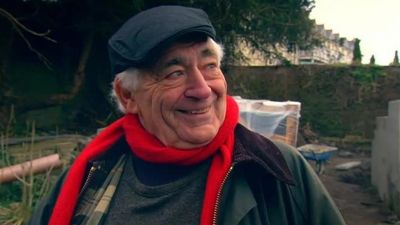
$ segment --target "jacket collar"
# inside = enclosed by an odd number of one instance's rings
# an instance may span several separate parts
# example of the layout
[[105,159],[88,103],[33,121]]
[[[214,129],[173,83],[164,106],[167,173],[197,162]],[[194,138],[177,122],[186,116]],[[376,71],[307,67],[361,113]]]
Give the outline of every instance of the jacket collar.
[[288,184],[295,184],[294,179],[290,171],[286,161],[278,147],[270,140],[264,137],[259,134],[249,130],[242,125],[238,124],[235,130],[235,142],[234,163],[246,164],[249,163],[261,167],[265,173],[271,175],[277,179]]

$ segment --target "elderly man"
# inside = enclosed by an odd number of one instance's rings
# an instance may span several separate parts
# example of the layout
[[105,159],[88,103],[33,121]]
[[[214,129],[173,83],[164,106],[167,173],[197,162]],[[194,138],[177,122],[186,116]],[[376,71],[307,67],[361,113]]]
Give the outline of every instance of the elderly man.
[[220,65],[223,55],[223,48],[216,41],[215,31],[206,14],[200,9],[177,6],[161,6],[141,12],[126,22],[110,39],[109,48],[112,71],[116,74],[113,84],[113,95],[124,116],[106,128],[82,151],[66,174],[56,185],[53,192],[38,208],[32,217],[30,224],[103,224],[107,225],[122,224],[175,224],[278,225],[342,225],[344,221],[330,197],[308,164],[294,149],[282,143],[275,143],[253,132],[238,124],[238,107],[234,100],[227,95],[227,86]]

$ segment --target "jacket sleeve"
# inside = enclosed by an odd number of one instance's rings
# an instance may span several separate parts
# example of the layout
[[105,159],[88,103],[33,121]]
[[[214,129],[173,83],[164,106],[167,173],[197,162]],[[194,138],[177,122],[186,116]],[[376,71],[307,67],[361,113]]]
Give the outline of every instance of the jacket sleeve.
[[291,146],[279,142],[275,142],[283,154],[296,182],[296,186],[291,186],[290,190],[299,209],[303,213],[308,225],[345,225],[345,222],[339,210],[328,192],[313,169],[297,150]]
[[58,196],[60,190],[64,181],[65,176],[67,172],[68,171],[64,171],[60,176],[55,184],[49,194],[40,201],[36,206],[31,217],[30,218],[27,222],[26,225],[41,225],[48,224],[48,222],[52,213],[53,208]]

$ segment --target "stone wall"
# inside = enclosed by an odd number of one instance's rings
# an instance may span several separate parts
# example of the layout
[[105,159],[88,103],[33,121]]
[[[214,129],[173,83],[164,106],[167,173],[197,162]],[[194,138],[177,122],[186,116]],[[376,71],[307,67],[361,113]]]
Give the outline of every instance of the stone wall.
[[380,198],[386,202],[389,206],[389,207],[400,215],[400,100],[398,100],[389,102],[388,112],[388,116],[377,117],[376,122],[376,127],[372,144],[371,176],[372,184],[377,188]]

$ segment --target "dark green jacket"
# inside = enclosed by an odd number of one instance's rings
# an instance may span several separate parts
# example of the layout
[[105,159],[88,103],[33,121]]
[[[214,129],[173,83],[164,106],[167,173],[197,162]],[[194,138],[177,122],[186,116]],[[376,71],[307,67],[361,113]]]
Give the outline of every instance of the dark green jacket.
[[[221,225],[326,225],[343,225],[346,224],[331,198],[310,166],[298,152],[297,150],[283,143],[274,143],[258,134],[250,131],[239,124],[235,131],[235,147],[233,167],[227,178],[218,204],[218,208],[215,218],[216,224]],[[62,184],[61,178],[48,198],[39,205],[28,224],[34,225],[47,224],[59,190]]]

